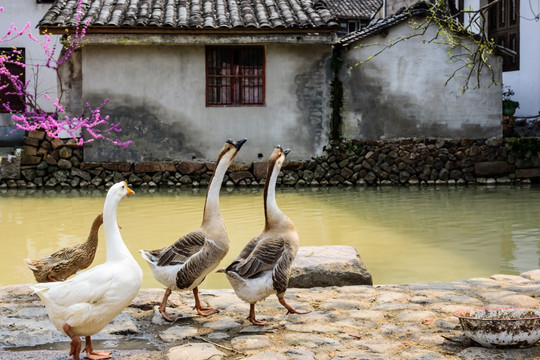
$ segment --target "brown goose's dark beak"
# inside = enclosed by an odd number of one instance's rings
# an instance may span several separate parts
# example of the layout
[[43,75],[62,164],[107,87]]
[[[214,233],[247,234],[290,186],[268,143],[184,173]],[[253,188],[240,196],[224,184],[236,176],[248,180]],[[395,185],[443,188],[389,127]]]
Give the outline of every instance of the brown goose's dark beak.
[[290,153],[291,149],[286,149],[284,150],[283,151],[283,152],[285,155],[286,156]]
[[239,151],[243,145],[247,140],[247,138],[245,138],[235,141],[233,141],[230,139],[229,138],[226,142],[232,145]]

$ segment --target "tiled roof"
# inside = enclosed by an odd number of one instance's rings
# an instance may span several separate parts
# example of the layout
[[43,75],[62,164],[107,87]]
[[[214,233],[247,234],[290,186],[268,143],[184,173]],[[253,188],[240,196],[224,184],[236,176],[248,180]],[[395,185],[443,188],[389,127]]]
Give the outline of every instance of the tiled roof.
[[326,0],[326,3],[331,13],[335,16],[339,18],[344,18],[349,19],[353,18],[362,19],[369,19],[382,7],[383,0]]
[[88,32],[98,31],[123,32],[137,31],[142,32],[147,30],[167,32],[177,30],[217,30],[226,32],[228,30],[248,30],[255,31],[292,30],[303,29],[319,31],[338,28],[339,24],[323,2],[318,0],[82,0],[80,20],[77,20],[77,8],[78,0],[57,0],[47,12],[39,23],[40,28],[56,33],[79,24],[89,23]]
[[381,32],[383,30],[405,21],[414,16],[430,14],[429,8],[432,6],[424,2],[419,2],[411,7],[402,9],[396,13],[388,17],[374,20],[367,26],[359,31],[353,32],[345,36],[338,40],[338,44],[345,46],[374,34]]

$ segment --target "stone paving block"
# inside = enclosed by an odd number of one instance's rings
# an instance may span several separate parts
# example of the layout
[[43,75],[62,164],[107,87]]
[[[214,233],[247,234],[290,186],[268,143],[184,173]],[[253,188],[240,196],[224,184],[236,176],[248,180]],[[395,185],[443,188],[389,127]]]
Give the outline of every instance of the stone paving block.
[[285,355],[289,357],[289,359],[294,360],[315,360],[315,355],[311,350],[303,348],[295,348],[285,351]]
[[167,360],[184,360],[188,359],[193,360],[220,360],[227,354],[219,350],[215,346],[211,344],[201,343],[189,343],[184,345],[176,347],[170,349],[167,355]]
[[248,336],[240,336],[236,337],[231,340],[231,344],[234,349],[239,351],[254,350],[266,348],[271,346],[271,340],[267,336],[263,335],[250,335]]
[[219,320],[206,323],[202,326],[212,329],[216,331],[223,331],[237,328],[242,325],[240,324],[242,323],[238,322],[231,318],[227,317],[228,318],[219,319]]
[[436,317],[436,314],[430,311],[404,311],[406,312],[402,312],[397,315],[396,320],[400,322],[413,322],[422,323],[427,321],[430,320],[430,321]]
[[406,293],[398,292],[381,292],[377,298],[376,301],[377,304],[390,303],[404,302],[408,300],[411,296]]
[[274,352],[262,352],[264,353],[259,353],[255,355],[243,358],[243,360],[288,360],[288,357],[284,355]]
[[505,296],[497,300],[500,302],[502,302],[511,306],[526,308],[533,309],[540,309],[540,302],[532,297],[524,295],[518,295],[510,294],[512,295]]
[[533,270],[525,272],[519,275],[527,279],[536,281],[540,281],[540,269],[536,270]]
[[173,326],[160,333],[159,336],[163,341],[168,342],[173,342],[179,340],[181,340],[192,337],[197,336],[198,332],[197,329],[191,326]]

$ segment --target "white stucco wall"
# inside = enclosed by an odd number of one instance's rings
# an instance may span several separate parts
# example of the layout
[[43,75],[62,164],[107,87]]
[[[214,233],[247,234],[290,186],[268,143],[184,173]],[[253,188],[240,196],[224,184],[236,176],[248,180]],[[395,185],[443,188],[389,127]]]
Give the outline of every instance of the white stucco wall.
[[[344,81],[344,134],[345,138],[376,139],[407,137],[483,138],[501,136],[500,124],[501,114],[500,57],[493,58],[499,84],[493,84],[488,73],[484,74],[482,81],[488,88],[467,91],[460,96],[460,89],[463,83],[460,75],[451,80],[447,86],[443,85],[458,64],[449,62],[448,47],[433,43],[424,43],[421,38],[415,37],[407,40],[385,51],[371,60],[355,67],[354,65],[366,59],[380,49],[382,45],[366,46],[355,49],[353,43],[350,50],[344,52],[345,63],[342,69],[342,77]],[[412,32],[408,23],[404,22],[391,28],[386,36],[377,35],[361,40],[363,44],[386,44],[390,40]],[[459,49],[451,49],[455,54]]]
[[503,72],[503,82],[504,86],[510,86],[515,93],[513,100],[519,101],[520,105],[516,112],[515,116],[535,116],[540,115],[540,18],[535,20],[534,17],[540,14],[540,3],[536,1],[527,2],[529,1],[522,0],[520,3],[520,67],[518,71]]
[[292,149],[290,159],[305,159],[321,152],[327,141],[329,111],[328,98],[331,72],[327,63],[331,55],[331,47],[327,45],[272,44],[266,44],[266,104],[262,106],[238,107],[205,107],[205,46],[201,44],[173,45],[86,45],[82,50],[82,72],[83,82],[82,97],[96,105],[105,98],[110,98],[102,113],[112,115],[111,120],[121,122],[126,137],[136,142],[126,150],[110,147],[100,148],[91,144],[85,150],[85,160],[176,160],[214,160],[227,138],[238,139],[246,136],[249,140],[236,159],[246,163],[266,160],[275,145],[279,144]]
[[[540,68],[539,64],[540,54],[540,16],[540,2],[521,0],[519,13],[520,17],[520,32],[519,37],[520,45],[520,68],[516,71],[503,72],[502,79],[503,85],[512,89],[515,93],[513,100],[520,101],[520,106],[516,112],[515,116],[536,116],[540,114]],[[487,4],[487,0],[465,0],[465,8],[477,9]]]
[[[55,72],[42,66],[46,63],[47,58],[41,46],[31,39],[26,34],[11,41],[0,43],[0,47],[13,47],[24,48],[26,52],[26,80],[30,82],[28,88],[33,89],[37,87],[36,98],[39,105],[46,111],[52,111],[54,108],[50,102],[42,96],[46,93],[54,100],[57,96],[57,80]],[[34,0],[4,0],[0,4],[5,9],[0,15],[0,37],[7,33],[12,23],[15,24],[19,32],[30,22],[30,27],[29,31],[38,39],[43,40],[44,36],[39,35],[39,31],[36,27],[38,23],[51,5],[52,4],[39,4]],[[0,114],[0,126],[11,124],[11,116],[8,114]],[[58,37],[54,36],[51,45],[58,43]],[[60,48],[57,49],[59,54]]]

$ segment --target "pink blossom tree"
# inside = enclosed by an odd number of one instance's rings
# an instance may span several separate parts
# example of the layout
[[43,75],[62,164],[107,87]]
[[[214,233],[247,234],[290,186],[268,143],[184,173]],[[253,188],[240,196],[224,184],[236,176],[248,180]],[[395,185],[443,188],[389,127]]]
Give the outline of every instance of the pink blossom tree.
[[[115,136],[122,131],[118,123],[109,122],[109,116],[103,116],[101,112],[108,99],[105,99],[98,107],[92,107],[86,102],[86,112],[75,116],[67,112],[61,104],[62,91],[60,87],[58,98],[53,99],[46,93],[41,95],[53,105],[54,112],[46,112],[38,103],[37,94],[33,94],[29,86],[29,81],[25,81],[21,74],[14,73],[9,69],[14,67],[27,68],[20,50],[13,46],[11,53],[0,53],[0,91],[10,96],[0,100],[0,106],[10,113],[17,129],[27,131],[44,130],[49,137],[59,138],[61,133],[66,133],[80,145],[99,139],[103,139],[125,148],[130,145],[131,141],[122,142]],[[45,55],[46,63],[32,66],[42,66],[54,70],[59,78],[60,76],[59,69],[69,58],[74,52],[82,46],[82,41],[86,34],[87,24],[77,27],[74,34],[66,37],[63,43],[63,49],[59,56],[50,34],[37,37],[30,32],[31,23],[27,23],[22,29],[18,29],[16,25],[12,23],[8,31],[0,37],[0,45],[9,46],[14,39],[25,36],[39,44]],[[8,100],[15,97],[21,100],[23,105],[18,107]],[[80,23],[82,0],[78,0],[78,10],[77,23]],[[79,135],[83,130],[89,135],[86,139]],[[5,8],[0,7],[0,19]]]

